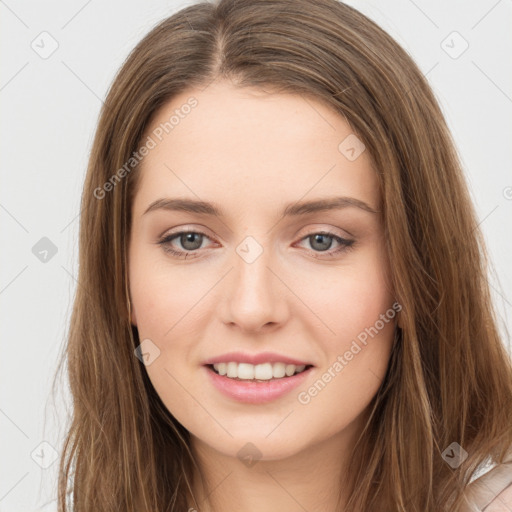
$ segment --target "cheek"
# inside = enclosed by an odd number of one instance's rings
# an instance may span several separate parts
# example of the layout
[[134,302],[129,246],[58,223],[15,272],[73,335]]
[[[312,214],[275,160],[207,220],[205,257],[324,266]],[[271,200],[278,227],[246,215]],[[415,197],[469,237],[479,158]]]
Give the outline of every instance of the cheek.
[[[392,306],[394,299],[389,282],[389,272],[387,262],[381,249],[377,248],[374,250],[362,251],[348,260],[346,265],[324,269],[322,274],[312,279],[305,272],[301,285],[301,295],[309,309],[315,313],[317,318],[321,321],[313,339],[324,340],[326,353],[332,354],[333,350],[338,351],[342,349],[361,333],[370,328],[378,321],[378,331],[383,330],[388,334],[387,324],[395,324],[387,318],[384,319],[386,327],[379,320]],[[394,316],[396,312],[392,311],[387,316]],[[299,273],[296,279],[301,280]]]
[[[320,292],[309,294],[315,303],[323,322],[317,327],[315,339],[321,347],[324,357],[321,367],[317,369],[315,376],[303,387],[297,391],[298,417],[307,420],[307,428],[311,438],[319,440],[341,431],[354,421],[368,406],[382,384],[389,362],[394,336],[396,312],[393,306],[393,296],[387,285],[386,275],[377,267],[367,267],[364,273],[341,274]],[[329,326],[328,331],[323,323]]]
[[[319,281],[323,286],[315,286],[312,281],[303,288],[310,309],[316,313],[321,322],[308,322],[311,327],[310,338],[315,339],[324,355],[317,377],[317,384],[300,390],[304,393],[302,404],[315,403],[313,407],[306,407],[308,411],[330,409],[341,398],[348,414],[361,412],[377,391],[386,372],[393,343],[396,319],[396,307],[389,281],[389,268],[381,247],[371,251],[361,252],[343,268],[333,268]],[[339,416],[333,411],[332,421],[336,423],[347,418],[343,415]]]
[[140,338],[155,338],[163,341],[172,337],[174,330],[182,330],[185,325],[194,325],[194,321],[201,308],[200,302],[202,297],[208,289],[199,276],[185,270],[179,266],[172,268],[161,256],[157,259],[134,252],[130,273],[130,290],[132,301],[132,308],[135,313]]
[[[191,377],[191,366],[197,357],[193,340],[200,339],[206,328],[204,324],[205,309],[214,307],[207,296],[200,300],[211,287],[198,277],[177,268],[173,269],[161,263],[147,264],[134,258],[134,266],[130,275],[130,288],[133,304],[137,317],[137,327],[141,344],[150,339],[154,345],[150,345],[157,355],[145,369],[153,386],[167,408],[182,425],[191,428],[191,419],[202,416],[205,412],[191,396],[201,396],[201,390],[197,390]],[[136,260],[139,266],[135,266]]]

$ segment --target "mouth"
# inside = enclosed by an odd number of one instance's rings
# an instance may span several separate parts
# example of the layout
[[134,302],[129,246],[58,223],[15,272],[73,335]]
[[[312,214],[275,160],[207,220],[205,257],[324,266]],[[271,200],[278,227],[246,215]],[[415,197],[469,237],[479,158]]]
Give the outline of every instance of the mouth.
[[231,400],[247,404],[264,404],[272,402],[290,395],[291,391],[301,385],[305,384],[314,370],[314,365],[308,364],[294,365],[290,363],[277,362],[273,363],[268,362],[254,365],[247,363],[232,362],[210,363],[203,365],[211,385]]
[[289,379],[299,374],[306,372],[314,366],[310,364],[302,365],[287,364],[282,362],[270,363],[265,363],[254,365],[247,363],[228,362],[226,363],[218,363],[205,365],[210,371],[218,375],[234,381],[245,382],[270,382]]

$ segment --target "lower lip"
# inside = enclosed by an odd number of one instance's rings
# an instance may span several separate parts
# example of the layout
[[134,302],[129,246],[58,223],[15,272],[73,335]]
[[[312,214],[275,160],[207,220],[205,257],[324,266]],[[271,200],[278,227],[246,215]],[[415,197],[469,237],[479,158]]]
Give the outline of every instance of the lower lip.
[[256,404],[269,402],[277,399],[303,383],[310,373],[313,367],[308,368],[302,372],[289,377],[264,381],[246,380],[248,381],[235,380],[218,374],[208,366],[204,366],[213,385],[224,394],[231,398],[241,402]]

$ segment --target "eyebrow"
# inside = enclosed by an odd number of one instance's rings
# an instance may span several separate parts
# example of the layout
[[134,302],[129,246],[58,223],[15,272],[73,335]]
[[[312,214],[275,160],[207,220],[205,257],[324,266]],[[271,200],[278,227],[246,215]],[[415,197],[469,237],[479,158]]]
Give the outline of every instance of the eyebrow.
[[[282,216],[299,216],[307,214],[351,207],[355,207],[370,213],[376,214],[380,212],[372,208],[365,202],[355,198],[342,196],[343,197],[333,197],[293,203],[286,206],[282,212]],[[218,205],[212,203],[199,200],[176,198],[160,198],[149,205],[143,215],[155,210],[180,211],[219,217],[224,217],[222,210]]]

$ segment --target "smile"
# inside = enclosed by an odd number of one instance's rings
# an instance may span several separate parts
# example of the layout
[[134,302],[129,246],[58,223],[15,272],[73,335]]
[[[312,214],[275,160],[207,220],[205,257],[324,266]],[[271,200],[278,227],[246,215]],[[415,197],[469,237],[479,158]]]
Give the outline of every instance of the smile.
[[[287,365],[280,363],[265,363],[257,365],[242,363],[231,362],[229,363],[219,363],[203,366],[210,384],[225,397],[239,402],[251,404],[259,404],[271,402],[285,396],[292,390],[302,384],[312,372],[314,367],[310,365],[303,366]],[[277,368],[277,375],[281,375],[285,371],[283,376],[274,377],[274,368]],[[233,375],[237,376],[228,376],[228,371]],[[287,375],[287,369],[291,375]],[[224,375],[219,372],[223,371]]]

